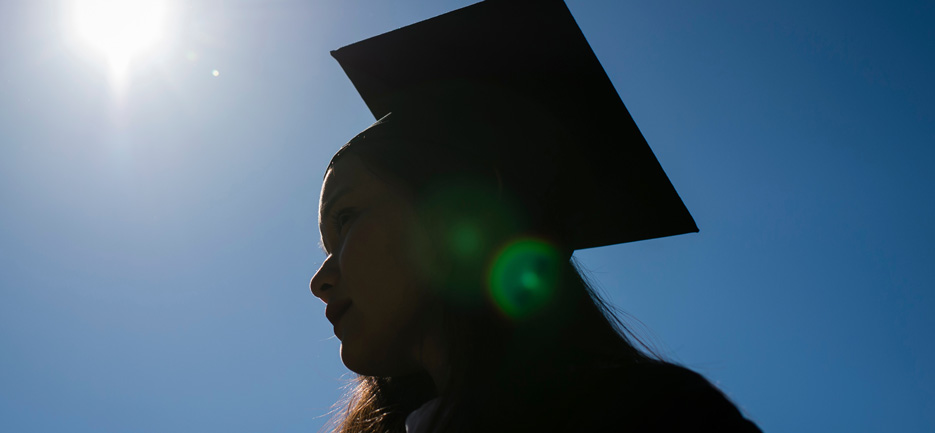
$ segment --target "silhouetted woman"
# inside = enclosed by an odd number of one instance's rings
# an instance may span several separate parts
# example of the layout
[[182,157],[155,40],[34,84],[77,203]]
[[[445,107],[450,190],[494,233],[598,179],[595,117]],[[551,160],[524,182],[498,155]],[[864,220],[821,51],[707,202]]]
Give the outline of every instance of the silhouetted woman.
[[759,432],[715,387],[698,374],[658,359],[639,348],[617,318],[586,282],[570,255],[577,249],[697,231],[695,225],[561,1],[484,2],[346,47],[333,52],[379,121],[337,151],[326,171],[318,214],[322,243],[328,256],[310,283],[312,292],[327,304],[326,315],[341,343],[341,361],[359,376],[345,408],[336,412],[335,429],[341,432],[610,432]]

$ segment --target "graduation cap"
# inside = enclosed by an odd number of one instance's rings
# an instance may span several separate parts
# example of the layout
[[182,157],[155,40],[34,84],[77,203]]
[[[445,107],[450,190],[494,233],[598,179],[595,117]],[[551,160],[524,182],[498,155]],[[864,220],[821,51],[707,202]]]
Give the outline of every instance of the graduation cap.
[[549,225],[570,249],[582,249],[698,231],[695,223],[652,152],[564,3],[560,0],[488,0],[331,51],[377,119],[382,119],[350,142],[387,138],[449,147],[465,154],[465,158],[486,160],[495,166],[513,192],[550,221]]

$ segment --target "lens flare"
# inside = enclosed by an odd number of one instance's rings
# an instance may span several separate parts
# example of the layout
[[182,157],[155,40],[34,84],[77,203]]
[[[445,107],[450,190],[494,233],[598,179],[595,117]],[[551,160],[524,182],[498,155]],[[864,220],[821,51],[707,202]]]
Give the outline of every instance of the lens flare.
[[470,219],[463,219],[454,223],[450,231],[450,243],[451,249],[457,257],[457,259],[472,258],[476,257],[482,252],[484,240],[484,235],[482,229],[477,222]]
[[423,221],[429,221],[437,233],[432,234],[444,241],[444,254],[449,255],[461,265],[472,266],[485,266],[491,249],[495,248],[505,234],[515,231],[517,222],[515,213],[507,202],[499,199],[495,189],[481,182],[470,179],[441,183],[425,196],[420,204],[420,210]]
[[421,195],[419,205],[420,218],[435,243],[433,246],[441,263],[424,271],[439,287],[444,288],[442,293],[452,303],[467,307],[482,304],[487,297],[484,289],[491,260],[500,245],[514,233],[520,232],[520,219],[511,202],[503,198],[496,185],[473,177],[457,177],[437,181]]
[[531,316],[545,308],[555,295],[560,280],[561,256],[558,249],[543,240],[527,238],[511,242],[498,253],[490,269],[488,285],[491,297],[499,309],[509,317],[517,319]]

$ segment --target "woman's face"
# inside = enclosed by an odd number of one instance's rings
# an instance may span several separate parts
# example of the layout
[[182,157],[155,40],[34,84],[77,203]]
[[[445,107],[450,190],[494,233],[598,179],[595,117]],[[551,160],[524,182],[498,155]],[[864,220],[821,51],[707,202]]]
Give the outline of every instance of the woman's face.
[[427,233],[420,226],[411,200],[372,173],[355,154],[346,154],[336,161],[325,177],[319,209],[319,222],[322,244],[328,256],[310,282],[311,292],[326,303],[326,317],[333,323],[335,335],[341,340],[341,357],[346,367],[360,374],[379,376],[395,376],[412,373],[424,368],[427,342],[435,342],[440,323],[439,303],[431,295],[423,270],[431,267]]

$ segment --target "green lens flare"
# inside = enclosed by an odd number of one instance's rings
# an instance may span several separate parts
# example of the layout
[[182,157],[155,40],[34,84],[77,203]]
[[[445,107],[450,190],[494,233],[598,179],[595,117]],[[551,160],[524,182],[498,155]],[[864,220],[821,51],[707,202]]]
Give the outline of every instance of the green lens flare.
[[497,254],[489,272],[489,288],[492,299],[501,311],[508,316],[516,319],[530,316],[544,308],[554,296],[560,280],[561,256],[557,249],[547,242],[537,239],[520,239],[509,244]]
[[511,231],[515,219],[507,205],[499,201],[495,190],[481,182],[475,182],[468,179],[435,185],[432,190],[426,193],[420,204],[421,219],[430,223],[430,229],[434,231],[433,236],[442,241],[443,253],[457,261],[457,266],[485,266],[487,255],[501,233]]
[[450,244],[453,251],[459,259],[478,257],[483,247],[484,238],[482,230],[477,223],[469,220],[461,220],[454,224],[450,233]]

